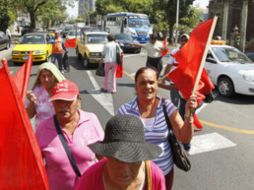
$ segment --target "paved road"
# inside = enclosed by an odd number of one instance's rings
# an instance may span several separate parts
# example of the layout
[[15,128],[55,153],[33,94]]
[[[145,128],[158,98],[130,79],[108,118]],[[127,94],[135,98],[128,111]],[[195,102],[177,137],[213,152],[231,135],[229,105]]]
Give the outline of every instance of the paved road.
[[[238,190],[243,189],[250,190],[254,189],[254,181],[252,176],[254,171],[253,157],[254,157],[253,139],[254,131],[254,119],[253,115],[254,111],[254,98],[246,96],[237,95],[232,98],[228,99],[217,97],[216,100],[201,109],[198,115],[204,125],[204,130],[195,134],[192,143],[192,149],[190,158],[192,162],[192,168],[190,172],[186,173],[175,168],[175,177],[174,190],[181,190],[185,189],[190,190]],[[77,60],[72,50],[70,50],[70,56],[71,72],[66,74],[66,77],[76,82],[79,86],[82,98],[82,109],[93,112],[97,114],[103,126],[121,104],[127,102],[135,95],[133,77],[136,71],[139,67],[144,66],[146,56],[144,52],[140,54],[126,54],[124,60],[124,64],[125,74],[122,79],[117,80],[117,94],[109,94],[99,93],[99,90],[103,83],[102,77],[95,76],[95,70],[85,70]],[[38,66],[34,65],[32,71],[31,80],[29,86],[31,86],[35,78],[36,72]],[[169,97],[169,92],[164,90],[159,90],[159,95],[165,97]],[[10,61],[10,68],[14,73],[19,67],[13,66]]]

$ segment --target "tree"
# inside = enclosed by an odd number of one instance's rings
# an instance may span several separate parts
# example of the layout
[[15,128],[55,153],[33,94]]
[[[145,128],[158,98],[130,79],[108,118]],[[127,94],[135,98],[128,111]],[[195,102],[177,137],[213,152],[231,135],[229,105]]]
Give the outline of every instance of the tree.
[[7,28],[9,26],[14,22],[15,18],[15,12],[13,7],[11,6],[10,5],[10,1],[8,0],[1,0],[0,3],[0,29],[1,31],[5,31]]
[[[73,5],[73,4],[75,0],[9,0],[10,2],[10,6],[17,7],[17,9],[24,12],[29,14],[30,20],[31,21],[30,28],[31,30],[35,28],[36,26],[36,22],[41,13],[42,14],[54,13],[55,9],[62,8],[58,11],[64,12],[66,10],[66,6]],[[52,14],[52,20],[57,20],[54,18],[55,14]],[[45,6],[45,10],[43,13],[43,9]],[[49,9],[47,8],[52,7]],[[48,11],[50,12],[45,12]]]

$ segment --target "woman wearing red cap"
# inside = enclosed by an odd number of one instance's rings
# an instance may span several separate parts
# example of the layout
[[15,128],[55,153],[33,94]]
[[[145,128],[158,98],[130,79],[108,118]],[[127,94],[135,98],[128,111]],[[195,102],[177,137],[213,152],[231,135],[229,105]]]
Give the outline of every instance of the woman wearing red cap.
[[50,99],[54,107],[56,115],[40,123],[36,132],[36,136],[44,158],[45,158],[45,165],[49,182],[50,190],[72,190],[79,179],[86,169],[98,161],[97,160],[95,155],[88,146],[89,145],[103,139],[104,135],[101,125],[97,117],[94,113],[86,112],[80,109],[80,101],[79,90],[76,84],[67,80],[61,82],[56,84],[52,91],[52,95]]

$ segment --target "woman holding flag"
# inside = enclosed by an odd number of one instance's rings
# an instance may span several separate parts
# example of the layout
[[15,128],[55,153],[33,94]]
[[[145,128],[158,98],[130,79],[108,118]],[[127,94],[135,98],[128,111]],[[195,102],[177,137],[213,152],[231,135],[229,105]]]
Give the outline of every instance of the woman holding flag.
[[65,78],[62,74],[54,64],[49,62],[48,62],[41,64],[38,69],[37,76],[37,77],[33,86],[32,90],[28,91],[26,98],[27,96],[26,108],[29,118],[31,118],[35,117],[35,129],[36,129],[40,122],[53,116],[55,113],[53,106],[51,102],[49,102],[49,99],[51,95],[51,91],[55,84],[65,79]]
[[[141,67],[136,73],[135,78],[135,82],[136,96],[129,102],[122,105],[118,110],[117,114],[129,114],[134,115],[141,119],[144,125],[145,134],[145,138],[147,142],[158,145],[162,148],[163,152],[157,159],[153,160],[162,170],[164,174],[166,181],[166,185],[168,190],[172,189],[173,179],[173,159],[170,144],[169,146],[168,138],[169,130],[165,118],[163,110],[163,105],[167,106],[166,107],[167,115],[171,124],[174,133],[178,140],[184,143],[189,143],[192,137],[193,131],[192,127],[193,121],[192,115],[185,115],[184,119],[182,119],[177,109],[171,101],[163,99],[157,96],[158,90],[158,74],[155,69],[147,67]],[[187,102],[185,108],[186,114],[197,107],[197,102],[195,96],[191,96]]]

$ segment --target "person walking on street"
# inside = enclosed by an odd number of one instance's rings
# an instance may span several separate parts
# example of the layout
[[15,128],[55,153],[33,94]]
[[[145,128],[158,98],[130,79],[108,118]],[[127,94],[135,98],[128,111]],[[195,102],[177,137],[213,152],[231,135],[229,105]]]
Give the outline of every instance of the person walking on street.
[[[153,160],[162,170],[164,174],[166,181],[166,186],[167,190],[171,190],[173,182],[173,157],[171,148],[169,142],[168,143],[169,128],[167,124],[163,110],[163,104],[166,108],[167,114],[172,127],[172,129],[177,139],[181,142],[186,144],[190,142],[192,138],[193,132],[193,115],[185,115],[184,120],[180,115],[177,108],[173,103],[166,99],[163,99],[158,96],[158,75],[155,69],[147,67],[142,67],[136,72],[135,79],[135,84],[136,96],[129,102],[124,104],[118,109],[117,114],[128,114],[133,115],[141,119],[144,125],[145,134],[145,138],[147,142],[158,145],[162,148],[163,152],[157,159]],[[197,107],[197,101],[195,96],[193,96],[186,103],[185,108],[186,114]]]
[[107,38],[108,38],[108,43],[104,45],[103,53],[104,59],[104,61],[103,59],[105,65],[104,66],[105,73],[104,80],[104,87],[102,91],[105,92],[116,93],[116,79],[117,61],[116,55],[117,51],[123,52],[122,51],[118,43],[115,42],[114,38],[110,33]]
[[67,50],[65,47],[59,31],[55,31],[55,35],[53,43],[52,52],[52,61],[54,64],[57,59],[57,61],[59,70],[63,73],[67,72],[67,67],[65,63],[63,60],[64,51],[66,54]]
[[75,190],[84,190],[88,189],[99,190],[165,190],[165,180],[162,172],[157,165],[150,161],[150,160],[158,157],[162,151],[159,146],[152,144],[146,142],[144,138],[144,128],[140,119],[131,115],[115,115],[107,122],[105,130],[105,137],[103,141],[89,146],[96,154],[105,157],[101,160],[92,166],[85,172]]
[[136,46],[140,46],[145,49],[146,49],[147,53],[147,56],[146,67],[153,67],[157,70],[158,74],[159,77],[162,69],[162,51],[164,51],[168,48],[163,47],[163,44],[157,40],[157,35],[156,33],[152,33],[154,34],[150,35],[150,39],[149,43],[145,44],[146,45],[139,44]]
[[[100,123],[97,117],[94,113],[86,112],[80,109],[81,104],[80,99],[79,90],[77,86],[74,82],[68,80],[64,80],[61,82],[56,84],[52,91],[52,95],[50,100],[53,104],[55,111],[55,116],[41,122],[36,131],[36,136],[43,156],[45,160],[45,165],[49,183],[50,190],[73,190],[80,178],[79,178],[89,167],[97,162],[96,156],[88,146],[89,145],[99,141],[102,141],[104,137],[104,133]],[[75,171],[73,164],[77,167]]]
[[33,84],[32,90],[27,91],[26,99],[27,97],[27,99],[25,103],[26,104],[26,108],[29,118],[31,118],[35,117],[35,129],[37,129],[37,127],[42,121],[51,117],[55,114],[55,113],[52,102],[49,101],[49,99],[52,94],[52,90],[56,83],[60,82],[66,79],[54,64],[49,62],[44,62],[46,63],[41,64],[38,69],[37,74],[34,85]]
[[8,41],[9,39],[8,44],[8,48],[10,48],[11,47],[12,39],[11,33],[8,27],[6,30],[6,34],[8,37]]

